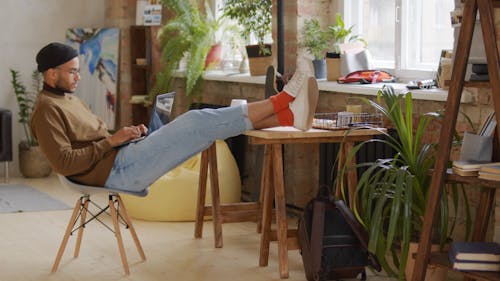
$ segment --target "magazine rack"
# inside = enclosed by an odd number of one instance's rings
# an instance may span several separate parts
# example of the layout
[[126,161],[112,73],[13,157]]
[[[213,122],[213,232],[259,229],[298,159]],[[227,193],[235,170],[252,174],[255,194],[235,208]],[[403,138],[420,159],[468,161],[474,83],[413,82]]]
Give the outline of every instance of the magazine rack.
[[[424,281],[428,264],[430,264],[451,269],[446,255],[436,256],[430,253],[432,230],[433,223],[435,219],[439,201],[445,180],[473,184],[479,184],[483,186],[472,235],[472,241],[484,241],[489,220],[495,197],[496,188],[500,188],[500,182],[487,181],[472,177],[462,177],[455,175],[447,175],[447,169],[453,134],[456,123],[464,81],[467,63],[469,55],[476,16],[479,11],[487,60],[493,104],[498,124],[500,124],[500,65],[494,20],[494,8],[500,8],[500,1],[494,0],[465,0],[462,22],[457,45],[448,97],[445,107],[445,113],[439,141],[439,150],[433,173],[419,246],[412,278],[413,281]],[[496,272],[462,272],[466,278],[489,280],[500,280],[500,275]],[[493,161],[500,161],[499,151],[493,150]],[[496,127],[495,142],[500,134],[500,126]]]

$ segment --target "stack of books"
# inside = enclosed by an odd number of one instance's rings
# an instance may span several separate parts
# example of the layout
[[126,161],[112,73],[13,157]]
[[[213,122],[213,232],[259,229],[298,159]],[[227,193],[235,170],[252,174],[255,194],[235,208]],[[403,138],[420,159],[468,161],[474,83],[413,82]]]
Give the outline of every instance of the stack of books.
[[500,271],[500,244],[492,242],[453,242],[449,254],[449,261],[453,268],[457,270],[474,271],[492,271],[496,272]]
[[496,181],[500,181],[500,162],[497,162],[486,165],[482,165],[479,170],[479,178],[489,180]]
[[462,176],[478,176],[478,173],[482,165],[489,164],[489,162],[469,161],[453,161],[452,167],[453,173]]

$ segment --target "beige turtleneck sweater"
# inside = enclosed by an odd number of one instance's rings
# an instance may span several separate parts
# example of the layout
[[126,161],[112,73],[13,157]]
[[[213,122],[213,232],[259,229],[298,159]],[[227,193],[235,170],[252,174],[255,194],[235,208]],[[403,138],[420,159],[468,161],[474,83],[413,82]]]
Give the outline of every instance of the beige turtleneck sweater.
[[86,185],[103,186],[113,165],[118,149],[114,149],[106,139],[110,135],[105,123],[92,113],[88,107],[78,98],[72,94],[57,95],[43,90],[37,99],[30,123],[32,131],[39,144],[42,151],[48,159],[54,171]]

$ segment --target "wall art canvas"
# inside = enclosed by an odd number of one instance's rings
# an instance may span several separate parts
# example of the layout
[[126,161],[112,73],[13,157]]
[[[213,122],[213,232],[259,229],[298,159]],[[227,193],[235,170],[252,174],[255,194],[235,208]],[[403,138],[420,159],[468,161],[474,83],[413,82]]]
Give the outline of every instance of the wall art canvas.
[[80,60],[80,69],[81,79],[78,87],[75,93],[89,106],[91,110],[103,120],[111,130],[115,129],[115,123],[117,99],[118,75],[119,49],[119,28],[72,28],[67,30],[66,37],[68,43],[78,51]]

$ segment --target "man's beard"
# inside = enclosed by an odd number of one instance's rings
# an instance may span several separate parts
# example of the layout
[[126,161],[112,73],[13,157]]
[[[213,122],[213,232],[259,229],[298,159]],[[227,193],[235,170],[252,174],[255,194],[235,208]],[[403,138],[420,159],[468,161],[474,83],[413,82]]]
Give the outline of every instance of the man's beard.
[[65,92],[66,93],[74,93],[74,90],[71,90],[63,86],[62,87],[58,81],[55,86],[56,86],[56,88]]

